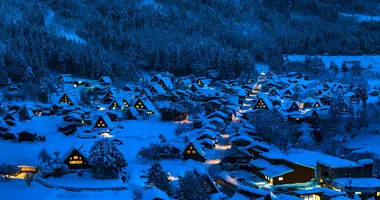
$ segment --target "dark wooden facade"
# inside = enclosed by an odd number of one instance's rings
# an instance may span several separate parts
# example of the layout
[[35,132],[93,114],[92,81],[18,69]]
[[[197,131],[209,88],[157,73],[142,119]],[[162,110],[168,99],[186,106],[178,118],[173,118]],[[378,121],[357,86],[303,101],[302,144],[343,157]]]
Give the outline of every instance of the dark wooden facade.
[[27,131],[23,131],[19,133],[18,134],[18,142],[24,142],[22,141],[33,142],[35,140],[37,135],[29,132]]
[[189,143],[189,144],[182,153],[182,156],[184,160],[192,159],[193,160],[204,162],[205,160],[204,156],[201,154],[204,152],[198,152],[194,146],[193,143]]
[[354,166],[344,167],[336,167],[328,166],[320,162],[317,162],[317,166],[316,170],[317,180],[319,182],[324,182],[328,183],[332,180],[336,178],[342,178],[349,177],[353,178],[372,177],[372,175],[373,165],[371,164]]
[[78,150],[73,148],[66,158],[64,158],[64,163],[68,165],[69,169],[87,169],[92,167],[88,164],[88,161],[86,157]]
[[72,106],[73,105],[75,104],[73,102],[71,98],[70,100],[70,98],[67,94],[63,94],[59,101],[57,102],[60,103],[67,103],[67,104]]

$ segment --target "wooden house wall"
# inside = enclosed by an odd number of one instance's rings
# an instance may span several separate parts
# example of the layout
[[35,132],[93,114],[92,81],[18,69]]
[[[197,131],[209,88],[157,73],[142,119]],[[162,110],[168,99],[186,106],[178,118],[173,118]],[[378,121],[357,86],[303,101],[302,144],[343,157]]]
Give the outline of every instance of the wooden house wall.
[[325,180],[327,178],[330,180],[337,178],[351,177],[354,178],[367,177],[371,177],[372,173],[372,166],[360,167],[361,166],[357,167],[337,168],[332,168],[324,165],[320,163],[317,163],[317,167],[316,171],[317,177],[317,181],[320,182],[321,180]]
[[[87,160],[78,150],[74,149],[70,155],[66,158],[65,157],[64,163],[68,165],[69,169],[84,169],[91,168],[91,166],[89,165]],[[71,164],[70,161],[82,161],[82,164]],[[73,160],[74,158],[74,156],[78,156],[78,158],[77,160]]]
[[[193,146],[189,145],[183,153],[183,159],[185,160],[192,159],[192,160],[204,162],[205,160],[196,150]],[[193,153],[191,152],[195,151],[195,153]],[[190,151],[190,153],[187,152]]]

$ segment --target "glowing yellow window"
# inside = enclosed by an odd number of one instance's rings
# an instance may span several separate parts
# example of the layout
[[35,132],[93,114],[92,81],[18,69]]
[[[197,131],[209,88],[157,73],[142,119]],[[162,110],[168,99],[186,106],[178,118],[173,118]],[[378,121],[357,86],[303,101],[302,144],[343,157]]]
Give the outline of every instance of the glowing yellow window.
[[102,124],[102,127],[105,127],[105,124]]
[[192,150],[192,154],[196,154],[196,151],[194,150]]
[[189,154],[192,152],[189,150],[187,150],[186,153]]
[[283,177],[279,177],[278,179],[279,181],[283,181]]
[[379,193],[378,191],[376,196],[380,197],[378,196],[380,196],[380,191]]
[[74,156],[74,160],[77,160],[78,158],[78,156]]

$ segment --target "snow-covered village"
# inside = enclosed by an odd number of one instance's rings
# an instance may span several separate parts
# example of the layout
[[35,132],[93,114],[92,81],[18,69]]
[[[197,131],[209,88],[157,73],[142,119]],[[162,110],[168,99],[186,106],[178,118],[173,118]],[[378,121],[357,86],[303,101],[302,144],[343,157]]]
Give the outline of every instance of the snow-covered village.
[[0,200],[107,200],[112,199],[135,200],[380,200],[380,0],[77,0],[0,0]]
[[[241,78],[234,80],[222,80],[216,70],[209,70],[202,76],[193,75],[177,77],[167,71],[141,75],[139,84],[126,84],[114,83],[112,77],[103,76],[96,80],[75,77],[70,74],[56,74],[54,93],[38,96],[36,101],[22,100],[25,91],[23,84],[12,84],[11,80],[2,87],[3,91],[0,147],[1,173],[8,181],[0,183],[8,191],[5,199],[20,199],[34,194],[37,199],[63,195],[77,197],[86,192],[106,198],[176,199],[180,197],[186,199],[348,199],[352,198],[371,199],[380,199],[379,150],[380,135],[377,127],[371,126],[371,120],[378,120],[380,115],[379,85],[355,85],[336,82],[318,81],[297,72],[277,74],[264,68],[256,79]],[[360,61],[344,61],[343,68],[338,68],[332,63],[327,69],[346,79],[360,79],[361,74],[369,73],[368,64],[364,67]],[[346,133],[340,133],[335,124],[344,124]],[[300,61],[291,61],[287,55],[283,60],[289,64]]]

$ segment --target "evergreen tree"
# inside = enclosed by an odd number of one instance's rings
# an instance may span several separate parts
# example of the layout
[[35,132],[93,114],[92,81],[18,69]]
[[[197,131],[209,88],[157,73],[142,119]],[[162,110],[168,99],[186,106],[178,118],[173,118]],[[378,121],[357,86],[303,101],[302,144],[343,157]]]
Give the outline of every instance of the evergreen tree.
[[180,199],[187,200],[204,200],[209,198],[210,197],[209,193],[210,193],[212,189],[208,184],[204,184],[206,183],[205,177],[201,176],[200,177],[196,176],[194,172],[192,171],[186,171],[183,177],[179,177],[179,186],[178,193],[180,197]]
[[108,179],[117,178],[123,167],[125,167],[127,164],[123,154],[119,150],[114,143],[111,142],[107,139],[102,139],[97,141],[96,141],[89,151],[89,163],[93,168],[93,177],[101,179]]
[[28,107],[24,104],[19,110],[18,112],[20,121],[23,122],[27,119],[30,118]]
[[154,186],[163,191],[166,193],[169,193],[170,191],[170,185],[168,177],[168,175],[163,171],[162,166],[159,162],[154,161],[151,166],[148,173],[148,179],[147,183]]

